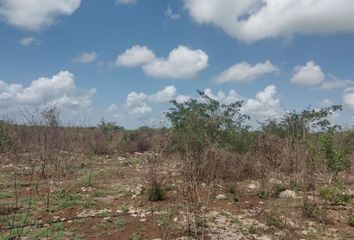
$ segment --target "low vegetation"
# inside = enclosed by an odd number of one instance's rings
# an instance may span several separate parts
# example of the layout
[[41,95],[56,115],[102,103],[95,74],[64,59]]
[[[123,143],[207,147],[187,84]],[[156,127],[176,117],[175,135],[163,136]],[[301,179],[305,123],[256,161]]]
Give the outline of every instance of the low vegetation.
[[0,180],[0,232],[2,239],[116,239],[219,239],[227,235],[234,239],[264,239],[276,236],[290,236],[286,239],[317,238],[329,234],[334,239],[340,239],[339,233],[349,233],[353,231],[354,223],[353,132],[332,123],[330,116],[343,108],[336,106],[320,109],[307,109],[300,112],[288,111],[282,117],[264,120],[258,127],[250,126],[250,117],[242,112],[243,101],[223,105],[199,91],[200,97],[183,103],[172,101],[166,116],[171,124],[169,128],[155,128],[143,127],[136,130],[126,130],[115,123],[103,120],[95,127],[70,127],[62,125],[58,108],[39,109],[32,113],[25,113],[26,122],[20,124],[15,121],[0,120]]

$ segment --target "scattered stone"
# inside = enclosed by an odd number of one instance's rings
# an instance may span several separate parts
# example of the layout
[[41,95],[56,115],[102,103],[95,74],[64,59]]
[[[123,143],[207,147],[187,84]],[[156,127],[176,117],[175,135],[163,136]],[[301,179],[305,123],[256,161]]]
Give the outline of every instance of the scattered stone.
[[259,184],[257,182],[253,182],[253,180],[251,183],[247,185],[248,191],[252,191],[258,189],[259,188]]
[[103,220],[103,222],[112,222],[112,218],[110,217],[104,217]]
[[297,197],[295,192],[290,190],[286,190],[282,192],[279,194],[280,199],[281,198],[291,198],[295,199]]
[[138,184],[135,188],[131,189],[131,191],[134,195],[138,196],[142,194],[144,190],[144,188],[142,184]]
[[227,198],[227,196],[223,194],[218,194],[216,197],[217,200],[226,200]]
[[81,187],[81,191],[84,192],[92,192],[93,190],[93,188],[91,187],[85,188],[87,187]]
[[316,233],[317,233],[317,230],[312,227],[309,227],[307,230],[303,230],[301,233],[306,236]]

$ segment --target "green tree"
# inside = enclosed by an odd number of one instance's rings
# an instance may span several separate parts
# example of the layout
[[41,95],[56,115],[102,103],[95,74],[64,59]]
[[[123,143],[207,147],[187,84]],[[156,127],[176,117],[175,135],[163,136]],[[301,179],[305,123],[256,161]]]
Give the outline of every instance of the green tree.
[[174,105],[166,115],[172,124],[172,128],[174,132],[175,139],[180,151],[183,152],[187,150],[197,154],[201,153],[207,144],[215,144],[221,147],[227,147],[231,139],[235,139],[235,136],[240,133],[248,130],[249,126],[245,125],[246,120],[250,119],[248,115],[241,114],[242,101],[237,101],[230,104],[222,104],[215,100],[207,96],[204,92],[198,91],[199,95],[201,96],[201,100],[191,99],[183,103],[179,103],[175,100],[170,102]]

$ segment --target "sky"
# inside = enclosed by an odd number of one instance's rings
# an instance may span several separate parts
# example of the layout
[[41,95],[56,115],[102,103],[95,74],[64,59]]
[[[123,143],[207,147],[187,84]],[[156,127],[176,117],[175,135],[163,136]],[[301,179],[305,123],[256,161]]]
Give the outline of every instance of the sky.
[[156,127],[167,124],[163,114],[171,107],[170,100],[182,102],[197,96],[197,90],[202,90],[210,97],[226,104],[237,101],[243,101],[242,113],[250,115],[253,123],[270,118],[277,118],[286,112],[294,109],[299,111],[309,107],[317,109],[337,104],[343,105],[343,111],[332,116],[333,121],[349,128],[354,124],[354,21],[353,15],[354,1],[348,0],[146,0],[0,0],[0,116],[15,120],[20,119],[26,111],[45,106],[56,106],[60,111],[64,124],[94,126],[103,118],[130,129],[145,125]]

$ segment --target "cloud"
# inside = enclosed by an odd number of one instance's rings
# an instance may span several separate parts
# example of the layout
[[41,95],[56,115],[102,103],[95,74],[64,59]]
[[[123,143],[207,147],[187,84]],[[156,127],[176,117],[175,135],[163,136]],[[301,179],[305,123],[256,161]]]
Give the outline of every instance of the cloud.
[[130,114],[133,115],[143,115],[147,113],[150,113],[152,110],[151,106],[150,108],[146,103],[142,103],[137,106],[136,106],[129,111]]
[[212,90],[213,89],[208,88],[204,90],[204,92],[207,96],[224,104],[230,104],[237,101],[241,101],[244,99],[239,95],[238,95],[236,91],[231,89],[227,95],[222,91],[218,91],[216,95],[215,96]]
[[84,52],[72,60],[77,63],[87,64],[92,62],[96,60],[97,58],[97,54],[94,52]]
[[268,60],[263,63],[258,63],[254,65],[252,65],[246,62],[242,62],[234,65],[230,67],[226,70],[221,73],[215,78],[215,82],[218,83],[232,82],[235,83],[249,83],[261,76],[270,73],[276,73],[280,70],[279,69],[271,63],[272,62]]
[[171,85],[166,87],[163,90],[159,91],[156,93],[150,96],[149,97],[148,99],[153,102],[162,103],[168,102],[172,100],[174,95],[176,94],[176,90],[175,86]]
[[164,13],[165,16],[174,20],[176,20],[180,19],[181,15],[179,14],[175,14],[173,13],[171,8],[169,4],[167,7],[167,8]]
[[275,118],[281,116],[283,112],[280,105],[280,100],[276,98],[275,97],[277,93],[277,89],[275,85],[270,85],[256,95],[255,99],[247,99],[243,108],[243,110],[245,113],[255,117],[258,119]]
[[26,30],[34,31],[38,31],[50,26],[55,22],[57,18],[63,15],[66,16],[72,15],[80,6],[81,0],[15,0],[0,0],[0,19],[4,19],[7,23],[18,28]]
[[235,38],[247,42],[254,42],[262,39],[284,37],[288,37],[297,34],[313,34],[322,33],[326,34],[340,32],[354,32],[354,22],[352,9],[354,9],[354,2],[351,0],[284,0],[206,0],[184,0],[185,6],[193,20],[201,24],[212,24],[223,29],[226,33]]
[[341,89],[347,88],[354,85],[354,82],[350,80],[344,80],[340,79],[333,75],[330,75],[328,80],[326,82],[322,83],[321,88],[322,89],[326,90]]
[[116,5],[123,4],[134,4],[138,1],[136,0],[116,0],[115,3]]
[[38,45],[40,44],[40,40],[36,39],[38,38],[32,37],[25,37],[21,39],[20,38],[19,42],[22,46],[27,47],[31,45]]
[[344,104],[350,109],[354,111],[354,87],[350,87],[352,88],[348,88],[344,91],[342,99]]
[[328,98],[324,99],[321,103],[321,105],[327,107],[331,106],[335,104],[334,101]]
[[115,104],[111,104],[107,109],[108,112],[114,112],[118,110],[118,108]]
[[151,62],[143,66],[143,70],[147,75],[159,78],[186,79],[194,78],[201,70],[205,69],[208,65],[208,55],[203,51],[199,49],[195,50],[190,49],[187,47],[181,45],[176,48],[172,50],[167,58],[158,58]]
[[315,86],[321,89],[325,90],[342,89],[347,88],[354,85],[354,82],[349,80],[342,80],[335,76],[330,74],[327,76],[322,70],[320,66],[313,61],[309,61],[303,66],[299,65],[294,68],[294,73],[290,81],[293,83],[303,86]]
[[305,66],[301,66],[299,65],[294,68],[294,74],[291,79],[291,82],[299,85],[306,86],[311,86],[320,84],[325,81],[325,75],[322,70],[320,66],[316,65],[317,64],[313,61],[309,61]]
[[208,66],[208,55],[200,49],[194,50],[181,45],[171,51],[167,58],[157,58],[152,50],[145,46],[136,45],[117,56],[115,64],[116,66],[133,67],[141,66],[145,74],[154,77],[159,78],[188,79],[193,78],[202,70]]
[[27,88],[20,84],[9,84],[3,81],[0,81],[0,109],[5,110],[13,110],[19,107],[23,107],[25,108],[39,106],[44,104],[64,109],[73,109],[86,108],[90,106],[93,98],[96,93],[96,89],[82,90],[77,89],[73,74],[67,71],[62,71],[50,78],[43,77],[33,81]]
[[133,92],[132,92],[127,95],[126,106],[129,107],[139,104],[143,101],[145,101],[147,99],[147,95],[143,93],[136,93],[135,91]]
[[247,114],[256,119],[257,120],[263,120],[272,117],[272,118],[281,116],[283,112],[280,104],[280,100],[276,97],[277,93],[277,89],[275,85],[271,85],[266,87],[263,91],[258,92],[254,98],[248,98],[240,96],[235,90],[230,90],[228,94],[225,94],[222,90],[215,94],[214,95],[211,89],[205,89],[204,93],[211,98],[225,104],[229,104],[238,101],[243,101],[244,105],[242,106],[241,111],[243,114]]
[[145,46],[136,45],[129,49],[128,49],[123,53],[118,56],[116,62],[115,61],[116,66],[130,67],[134,67],[143,65],[151,62],[155,59],[155,55],[154,52],[147,47]]
[[143,115],[152,111],[152,108],[148,106],[148,103],[166,103],[174,99],[175,93],[176,95],[176,90],[175,86],[171,85],[167,86],[163,89],[153,94],[149,95],[148,95],[144,93],[138,93],[134,91],[128,94],[127,97],[125,107],[129,114],[134,115]]
[[182,103],[186,102],[191,99],[191,97],[186,95],[178,95],[175,99],[177,103]]

